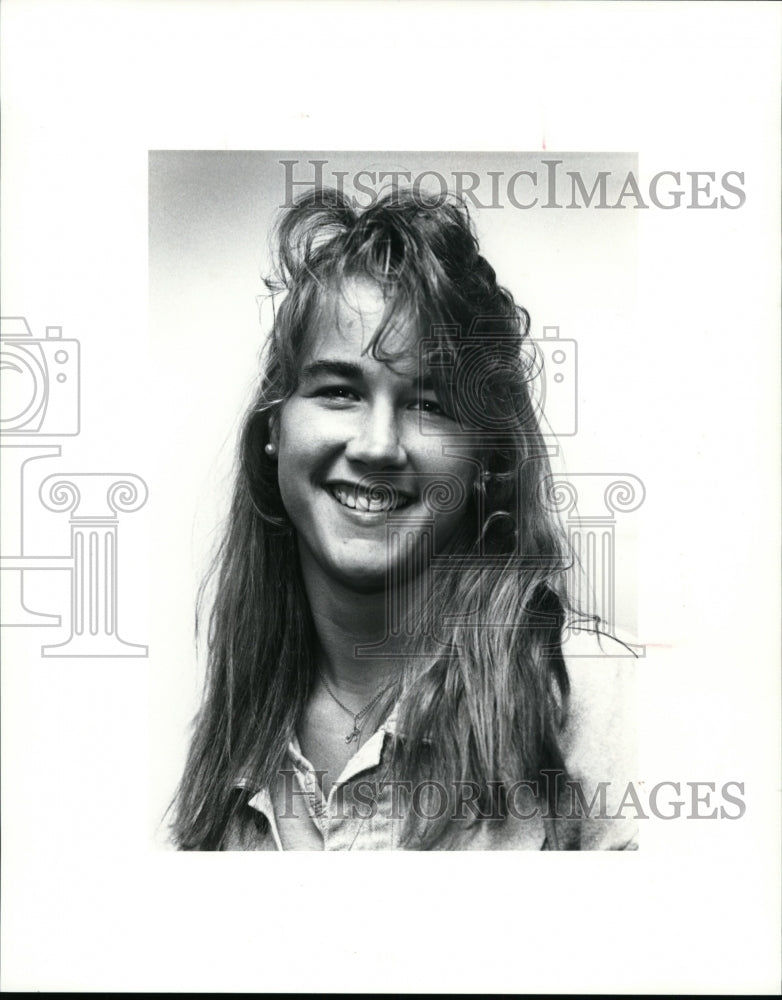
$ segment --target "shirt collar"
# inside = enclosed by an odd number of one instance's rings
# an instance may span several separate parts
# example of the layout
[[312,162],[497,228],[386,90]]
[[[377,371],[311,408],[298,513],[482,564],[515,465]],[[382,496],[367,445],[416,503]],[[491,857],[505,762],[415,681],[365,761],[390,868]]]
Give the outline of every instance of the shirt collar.
[[[398,713],[398,706],[395,705],[386,720],[357,752],[350,758],[335,784],[344,784],[359,773],[377,766],[380,762],[387,735],[392,736],[397,733]],[[248,773],[243,773],[234,783],[234,787],[253,792],[260,801],[266,801],[269,794],[268,788],[260,788]],[[310,763],[303,755],[295,732],[287,747],[287,755],[294,765],[301,769],[313,769]]]

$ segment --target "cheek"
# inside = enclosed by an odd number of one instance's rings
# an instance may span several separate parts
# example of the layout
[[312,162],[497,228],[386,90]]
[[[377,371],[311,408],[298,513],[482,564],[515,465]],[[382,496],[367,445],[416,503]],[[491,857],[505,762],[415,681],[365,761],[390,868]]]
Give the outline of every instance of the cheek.
[[[426,448],[419,452],[418,466],[422,474],[433,483],[439,482],[451,485],[455,488],[461,487],[460,492],[468,493],[479,473],[478,458],[474,457],[470,447],[461,448],[452,440],[433,439]],[[456,455],[446,454],[452,450],[461,453]]]
[[281,415],[278,430],[278,445],[277,468],[278,480],[281,496],[289,514],[293,514],[292,506],[297,505],[297,500],[308,480],[308,472],[314,461],[312,434],[307,434],[305,425],[295,407],[286,408]]
[[295,527],[300,531],[312,526],[313,506],[320,498],[320,489],[340,447],[340,430],[339,421],[320,411],[316,412],[303,401],[293,399],[287,404],[280,417],[278,432],[277,476],[282,502]]
[[293,401],[287,404],[280,417],[278,439],[278,462],[281,479],[290,472],[310,467],[322,451],[322,427],[316,420],[309,419],[305,408]]
[[351,431],[344,413],[329,411],[323,408],[313,406],[309,400],[301,400],[294,397],[285,406],[280,416],[278,442],[280,457],[286,456],[295,464],[311,463],[327,459],[343,443]]
[[431,453],[424,475],[424,503],[442,530],[449,534],[468,514],[474,502],[474,484],[479,473],[478,466],[472,461],[442,455],[442,446],[438,452]]

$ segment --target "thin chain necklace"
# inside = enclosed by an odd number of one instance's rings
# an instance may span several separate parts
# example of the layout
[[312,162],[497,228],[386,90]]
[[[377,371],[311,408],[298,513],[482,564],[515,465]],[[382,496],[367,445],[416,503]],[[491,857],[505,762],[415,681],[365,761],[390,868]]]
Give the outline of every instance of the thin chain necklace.
[[[321,679],[326,690],[334,701],[349,715],[353,717],[353,730],[345,736],[345,743],[349,744],[360,739],[366,721],[365,717],[370,710],[375,706],[385,692],[391,687],[391,682],[384,687],[357,713],[343,704],[333,691],[326,680],[325,676],[321,673]],[[358,723],[363,719],[364,721],[360,728]]]

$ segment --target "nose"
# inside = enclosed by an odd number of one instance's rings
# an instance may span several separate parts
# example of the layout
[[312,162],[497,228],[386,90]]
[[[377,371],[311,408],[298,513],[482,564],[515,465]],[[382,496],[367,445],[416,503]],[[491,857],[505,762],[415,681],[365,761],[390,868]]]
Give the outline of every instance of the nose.
[[364,413],[346,447],[346,456],[349,460],[378,469],[403,466],[407,460],[407,455],[401,438],[397,415],[393,406],[379,402]]

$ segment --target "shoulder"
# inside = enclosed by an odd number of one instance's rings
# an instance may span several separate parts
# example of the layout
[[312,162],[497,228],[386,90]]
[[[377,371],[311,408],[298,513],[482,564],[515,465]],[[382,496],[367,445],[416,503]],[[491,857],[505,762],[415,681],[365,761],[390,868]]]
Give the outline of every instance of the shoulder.
[[[583,629],[567,632],[562,646],[570,685],[565,721],[561,741],[568,777],[580,789],[587,803],[595,802],[594,815],[584,820],[582,832],[582,849],[612,849],[635,846],[634,809],[619,810],[626,798],[628,786],[637,783],[636,674],[638,659],[630,640],[596,630]],[[606,813],[617,818],[605,819],[597,813]]]
[[269,822],[265,815],[254,803],[256,798],[242,802],[241,806],[231,815],[225,830],[220,847],[220,851],[275,851],[277,847]]

